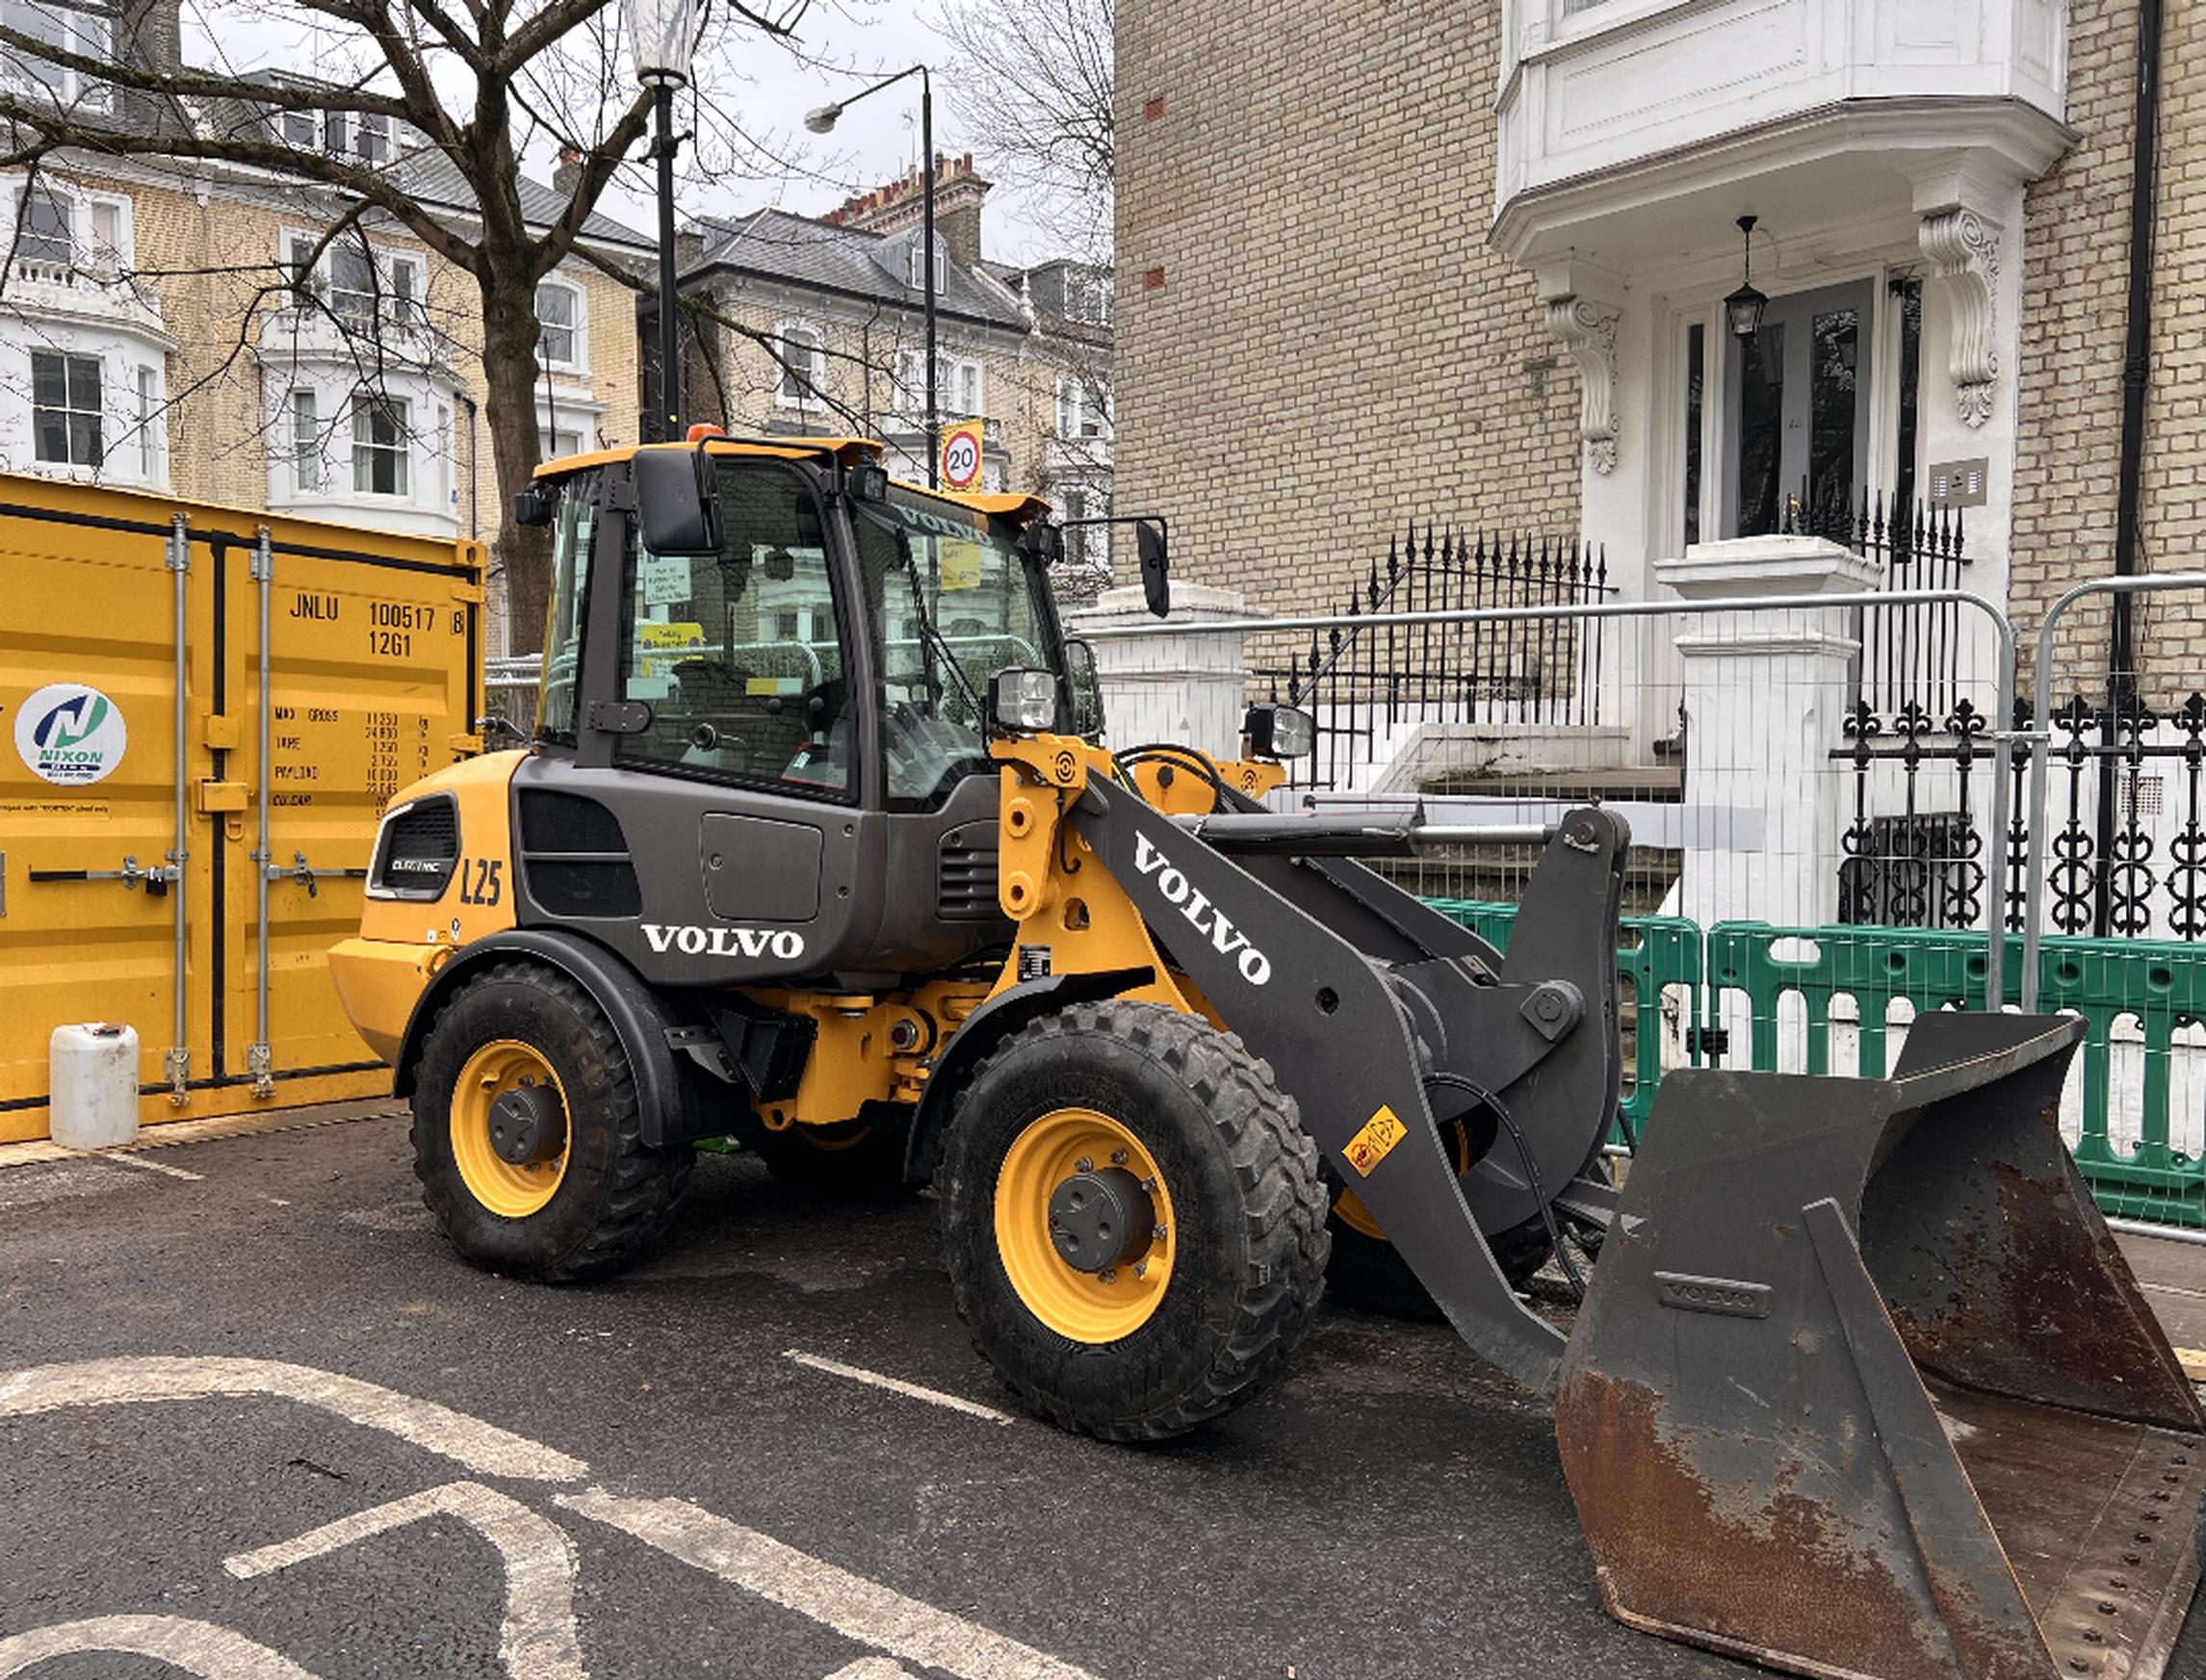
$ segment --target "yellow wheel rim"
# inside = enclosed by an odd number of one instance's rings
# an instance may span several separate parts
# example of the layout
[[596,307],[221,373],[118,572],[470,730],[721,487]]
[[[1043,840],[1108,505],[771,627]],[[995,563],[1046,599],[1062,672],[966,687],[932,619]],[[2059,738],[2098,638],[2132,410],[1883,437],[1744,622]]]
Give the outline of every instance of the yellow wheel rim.
[[[1132,1130],[1101,1113],[1083,1108],[1060,1108],[1035,1119],[1013,1140],[999,1172],[993,1204],[998,1250],[1013,1290],[1041,1322],[1069,1339],[1090,1345],[1108,1344],[1134,1332],[1154,1315],[1168,1289],[1178,1236],[1166,1185],[1153,1156]],[[1051,1237],[1050,1211],[1052,1195],[1077,1173],[1118,1167],[1141,1180],[1154,1209],[1154,1232],[1145,1250],[1100,1273],[1083,1272],[1063,1258]]]
[[468,1060],[454,1085],[449,1122],[454,1159],[467,1191],[485,1208],[505,1218],[523,1219],[540,1211],[550,1202],[563,1178],[572,1142],[563,1141],[557,1157],[518,1166],[500,1157],[491,1140],[492,1107],[501,1096],[519,1088],[551,1086],[571,1130],[571,1118],[560,1083],[546,1058],[535,1048],[520,1041],[499,1040],[480,1047]]

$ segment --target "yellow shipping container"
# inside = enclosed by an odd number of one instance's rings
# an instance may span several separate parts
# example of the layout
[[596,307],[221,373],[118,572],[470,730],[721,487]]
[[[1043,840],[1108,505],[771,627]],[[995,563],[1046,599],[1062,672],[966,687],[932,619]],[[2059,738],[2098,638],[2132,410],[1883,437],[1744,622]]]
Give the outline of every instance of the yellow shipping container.
[[142,1123],[386,1093],[390,1076],[351,1030],[326,971],[326,948],[355,929],[377,816],[394,792],[428,771],[477,750],[482,547],[0,473],[0,1143],[46,1134],[49,1035],[57,1024],[110,1020],[136,1027],[141,1045]]

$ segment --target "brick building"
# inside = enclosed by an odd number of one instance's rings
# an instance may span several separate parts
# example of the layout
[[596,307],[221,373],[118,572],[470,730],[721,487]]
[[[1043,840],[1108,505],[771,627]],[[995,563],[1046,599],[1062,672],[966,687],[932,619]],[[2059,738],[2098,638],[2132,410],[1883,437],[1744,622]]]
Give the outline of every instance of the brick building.
[[[2011,603],[2025,630],[2068,582],[2115,570],[2134,154],[2139,126],[2139,8],[2104,0],[1512,0],[1483,8],[1364,0],[1226,13],[1128,0],[1117,11],[1119,323],[1131,351],[1120,375],[1122,500],[1170,511],[1180,571],[1248,588],[1267,606],[1317,607],[1412,515],[1594,536],[1624,594],[1659,594],[1652,568],[1695,542],[1766,531],[1818,506],[1946,502],[1965,522],[1968,586]],[[2158,53],[2162,80],[2138,567],[2191,566],[2206,529],[2206,333],[2196,308],[2206,232],[2203,13],[2176,7]],[[2162,684],[2194,685],[2206,610],[2171,596],[2150,611]],[[1768,301],[1753,336],[1733,333],[1723,304],[1743,280],[1742,216],[1755,216],[1751,279]]]
[[[37,171],[0,174],[0,218],[17,232],[0,294],[0,466],[429,534],[491,538],[499,524],[480,355],[480,304],[476,283],[394,222],[375,216],[334,240],[324,237],[354,206],[335,190],[246,168],[58,152]],[[633,440],[638,433],[634,292],[579,257],[564,264],[538,291],[546,356],[537,421],[547,448]],[[165,115],[136,96],[69,90],[117,123],[268,124],[289,145],[317,145],[391,168],[413,197],[467,221],[473,202],[448,162],[402,124],[335,113],[273,113],[228,104]],[[175,53],[175,0],[131,13],[124,33],[138,51]],[[588,222],[588,242],[610,262],[648,263],[651,242],[601,216]],[[547,224],[565,202],[555,187],[523,181],[524,209]]]
[[[899,476],[925,481],[923,270],[920,177],[917,169],[818,219],[772,209],[692,227],[681,285],[711,307],[686,372],[686,413],[747,432],[851,432],[884,439]],[[986,488],[1042,493],[1074,518],[1108,512],[1111,490],[1111,297],[1108,271],[1064,261],[1019,269],[983,259],[981,209],[990,186],[966,156],[939,161],[936,251],[938,404],[944,422],[977,417],[984,422],[983,476]]]

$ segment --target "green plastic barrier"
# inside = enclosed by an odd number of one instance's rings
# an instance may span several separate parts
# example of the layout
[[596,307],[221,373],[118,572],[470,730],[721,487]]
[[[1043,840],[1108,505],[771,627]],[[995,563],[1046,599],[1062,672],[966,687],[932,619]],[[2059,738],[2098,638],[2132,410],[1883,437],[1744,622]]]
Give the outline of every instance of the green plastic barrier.
[[[2178,1029],[2206,1021],[2206,945],[2049,935],[2041,943],[2038,1008],[2079,1015],[2088,1024],[2082,1054],[2082,1132],[2074,1155],[2105,1212],[2167,1224],[2206,1228],[2206,1163],[2175,1145],[2174,1037]],[[1903,996],[1919,1012],[1943,1007],[1985,1008],[1985,941],[1974,933],[1860,927],[1781,928],[1756,923],[1723,923],[1707,934],[1708,1003],[1714,1020],[1726,991],[1737,991],[1749,1000],[1751,1029],[1742,1065],[1764,1071],[1778,1067],[1779,1001],[1786,993],[1798,994],[1804,1010],[1806,1070],[1830,1073],[1830,1009],[1835,996],[1851,995],[1859,1012],[1860,1066],[1877,1071],[1888,1064],[1888,1006]],[[2141,1041],[2143,1062],[2134,1148],[2115,1143],[2111,1133],[2115,1033],[2126,1018]],[[2021,941],[2010,936],[2006,1003],[2018,1003]],[[2206,1102],[2206,1079],[2186,1095],[2192,1103]]]
[[[1698,926],[1685,918],[1647,916],[1622,918],[1624,940],[1617,954],[1620,977],[1628,982],[1622,1015],[1626,1047],[1626,1077],[1610,1141],[1627,1147],[1637,1138],[1651,1106],[1662,1071],[1661,997],[1667,987],[1683,989],[1683,1021],[1689,1026],[1702,1017],[1703,939]],[[1517,905],[1443,898],[1428,900],[1435,909],[1500,949],[1505,949],[1517,912]],[[1642,1009],[1646,1009],[1648,1030],[1639,1029]]]

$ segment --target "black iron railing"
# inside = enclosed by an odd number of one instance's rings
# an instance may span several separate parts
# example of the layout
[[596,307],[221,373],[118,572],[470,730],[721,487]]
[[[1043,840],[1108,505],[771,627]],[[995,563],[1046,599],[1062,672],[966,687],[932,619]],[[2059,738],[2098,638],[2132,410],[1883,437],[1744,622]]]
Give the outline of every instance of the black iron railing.
[[1252,673],[1273,697],[1312,711],[1318,723],[1318,752],[1295,766],[1294,785],[1344,788],[1374,764],[1397,729],[1419,723],[1598,725],[1602,720],[1603,623],[1558,616],[1515,622],[1455,622],[1403,626],[1359,622],[1383,613],[1576,606],[1610,599],[1605,551],[1579,538],[1458,531],[1412,522],[1405,535],[1391,539],[1384,570],[1374,560],[1341,602],[1331,629],[1311,632],[1305,652],[1287,663],[1258,664]]
[[[2200,942],[2206,939],[2206,696],[2196,692],[2166,714],[2120,693],[2111,702],[2074,695],[2051,714],[2046,811],[2047,868],[2042,926],[2055,933]],[[2001,772],[1999,746],[1988,738],[1987,718],[1963,700],[1941,718],[1911,700],[1888,715],[1862,702],[1848,715],[1845,743],[1831,755],[1849,764],[1854,782],[1854,813],[1840,872],[1841,921],[1926,927],[1981,926],[1991,848],[1981,827],[1988,776]],[[2018,932],[2023,925],[2025,863],[2029,827],[2026,744],[2006,742],[2012,818],[1998,849],[2004,925]],[[2017,732],[2029,731],[2027,704],[2017,707]]]
[[[1963,587],[1970,560],[1964,547],[1963,515],[1959,510],[1865,493],[1857,506],[1829,496],[1813,504],[1802,498],[1788,498],[1781,533],[1825,537],[1878,564],[1880,591],[1952,590]],[[1915,603],[1886,607],[1865,615],[1860,627],[1862,646],[1854,699],[1894,713],[1911,701],[1941,718],[1957,705],[1964,686],[1967,651],[1962,607],[1955,603]]]

